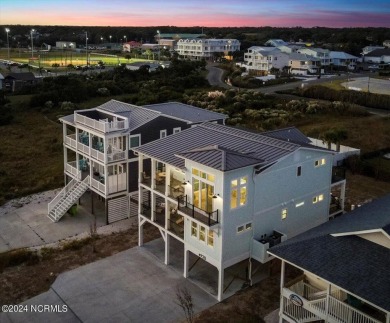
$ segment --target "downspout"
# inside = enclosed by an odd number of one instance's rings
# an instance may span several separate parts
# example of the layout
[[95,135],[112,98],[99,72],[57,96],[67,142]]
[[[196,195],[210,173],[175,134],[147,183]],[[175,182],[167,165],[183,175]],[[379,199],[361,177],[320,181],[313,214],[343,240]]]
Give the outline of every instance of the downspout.
[[[252,259],[251,261],[252,250],[254,235],[254,200],[253,203],[251,203],[252,225],[252,231],[250,243],[249,256],[248,263],[249,261],[249,271],[248,269],[249,283],[251,287],[252,285]],[[255,183],[256,170],[257,169],[253,168],[252,177],[253,187],[256,188]],[[257,192],[254,192],[254,198],[255,200],[255,193]]]

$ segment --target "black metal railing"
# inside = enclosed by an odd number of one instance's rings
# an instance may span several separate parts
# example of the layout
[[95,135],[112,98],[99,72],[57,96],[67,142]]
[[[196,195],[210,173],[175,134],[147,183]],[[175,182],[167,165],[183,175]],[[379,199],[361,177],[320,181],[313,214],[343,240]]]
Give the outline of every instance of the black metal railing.
[[339,182],[346,179],[346,169],[343,167],[333,167],[332,170],[332,184],[335,183]]
[[176,235],[181,238],[184,239],[184,220],[180,223],[179,224],[177,220],[174,220],[170,219],[169,222],[169,226],[168,230]]
[[266,234],[262,235],[259,241],[260,243],[264,244],[269,243],[269,247],[271,247],[281,243],[281,239],[283,235],[283,234],[279,232],[274,230],[272,234],[268,235]]
[[186,194],[185,196],[177,198],[178,202],[178,210],[195,219],[209,226],[215,225],[215,224],[219,223],[219,215],[218,210],[212,211],[214,212],[209,212],[200,208],[199,208],[188,202],[188,198]]
[[151,209],[150,205],[149,205],[142,203],[141,206],[141,214],[146,217],[150,219],[151,219]]

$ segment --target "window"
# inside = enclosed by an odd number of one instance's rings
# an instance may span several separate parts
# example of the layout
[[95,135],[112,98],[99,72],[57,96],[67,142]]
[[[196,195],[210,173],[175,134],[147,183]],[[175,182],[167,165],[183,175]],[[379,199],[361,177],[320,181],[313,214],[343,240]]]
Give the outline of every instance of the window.
[[199,239],[201,241],[205,242],[206,236],[206,228],[202,226],[200,226]]
[[245,224],[244,224],[237,227],[237,232],[238,234],[241,233],[251,230],[252,230],[252,223],[250,222]]
[[300,166],[298,166],[297,169],[297,176],[301,176],[302,171],[302,167]]
[[320,195],[313,197],[313,204],[317,204],[315,203],[320,202],[323,200],[324,196],[322,193],[321,195]]
[[191,227],[191,236],[197,237],[198,233],[196,232],[198,232],[198,228],[197,228],[198,226],[196,222],[192,222]]
[[208,237],[207,244],[212,247],[214,246],[214,232],[212,230],[208,230]]
[[140,140],[141,142],[140,137],[142,136],[138,135],[131,135],[130,138],[130,142],[129,140],[130,146],[130,148],[134,148],[140,146]]
[[247,198],[247,177],[240,177],[242,178],[232,180],[231,183],[231,209],[234,209],[238,207],[238,206],[242,206],[246,204]]
[[316,160],[315,163],[315,167],[317,167],[322,166],[326,164],[326,160],[327,159],[323,158],[319,160]]
[[160,138],[165,138],[167,135],[167,130],[160,130]]
[[282,220],[286,219],[287,217],[287,209],[283,209],[281,213],[281,216]]
[[181,127],[176,127],[178,128],[174,128],[173,131],[174,135],[176,133],[179,133],[181,131]]
[[215,176],[199,170],[195,168],[192,169],[192,174],[196,176],[200,177],[204,179],[206,179],[211,182],[214,182],[215,180]]

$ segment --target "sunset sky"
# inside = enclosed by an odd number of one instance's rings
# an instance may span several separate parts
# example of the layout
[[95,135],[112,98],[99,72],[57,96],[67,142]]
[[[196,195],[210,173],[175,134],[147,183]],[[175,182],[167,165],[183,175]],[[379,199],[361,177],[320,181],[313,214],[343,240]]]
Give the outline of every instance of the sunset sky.
[[93,1],[83,0],[69,0],[60,2],[53,0],[0,0],[0,24],[5,25],[21,24],[26,25],[69,25],[102,26],[202,26],[208,27],[239,26],[310,27],[314,26],[337,27],[390,27],[390,0],[373,0],[369,1],[355,0],[338,1],[334,0],[303,0],[299,1],[289,0],[200,0],[136,0],[97,0]]

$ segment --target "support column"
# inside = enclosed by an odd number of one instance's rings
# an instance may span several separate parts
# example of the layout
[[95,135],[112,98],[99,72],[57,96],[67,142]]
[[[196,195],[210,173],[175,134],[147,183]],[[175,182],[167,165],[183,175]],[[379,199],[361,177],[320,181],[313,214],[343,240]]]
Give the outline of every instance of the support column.
[[105,198],[105,207],[106,221],[106,225],[110,224],[109,223],[108,218],[108,200],[109,199]]
[[386,323],[390,323],[390,313],[387,313],[386,319]]
[[345,200],[345,195],[346,187],[346,183],[344,180],[344,182],[341,189],[341,197],[340,195],[341,201],[341,208],[344,212]]
[[224,268],[219,268],[218,273],[218,301],[222,301],[222,298],[224,286]]
[[279,323],[282,323],[283,321],[282,314],[283,316],[284,302],[283,293],[283,289],[285,282],[284,283],[285,277],[285,263],[283,259],[281,262],[281,271],[280,290],[280,300],[279,319]]
[[248,275],[250,286],[252,286],[252,261],[250,257],[249,260],[249,266]]
[[94,195],[94,191],[90,190],[91,196],[91,212],[94,216],[94,205],[93,201],[94,203],[93,199]]
[[185,278],[188,278],[189,261],[189,251],[185,249],[184,252],[184,272],[183,274]]
[[169,265],[170,259],[170,238],[171,238],[169,234],[167,233],[166,232],[165,243],[165,262],[164,260],[165,265]]
[[141,216],[138,216],[139,227],[138,238],[138,246],[143,246],[144,242],[143,240],[144,236],[143,231],[143,227],[144,221],[142,221]]

